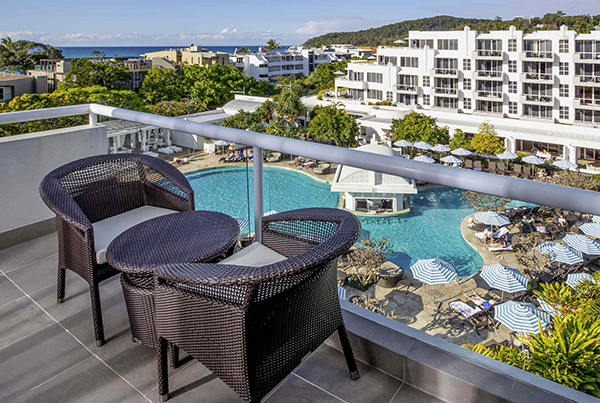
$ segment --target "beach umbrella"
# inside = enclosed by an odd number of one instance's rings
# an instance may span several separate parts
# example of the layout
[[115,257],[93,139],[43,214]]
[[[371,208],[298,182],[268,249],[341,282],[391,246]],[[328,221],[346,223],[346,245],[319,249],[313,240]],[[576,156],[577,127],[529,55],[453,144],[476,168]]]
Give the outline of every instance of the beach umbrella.
[[374,56],[372,55],[368,57],[367,60],[374,60],[378,59]]
[[476,213],[474,217],[476,221],[479,221],[484,224],[488,225],[503,226],[510,224],[510,220],[505,216],[495,212],[489,211],[486,212]]
[[546,242],[539,245],[539,251],[543,254],[549,256],[552,260],[568,264],[572,264],[582,262],[583,260],[581,252],[578,251],[567,245],[554,242]]
[[593,223],[600,224],[600,216],[596,215],[595,214],[592,218]]
[[440,161],[448,163],[461,164],[462,164],[462,160],[452,155],[450,155],[440,159]]
[[218,140],[214,142],[215,147],[216,146],[228,146],[232,144],[232,143],[222,140]]
[[555,161],[552,165],[563,169],[575,169],[578,167],[577,164],[575,164],[567,160],[557,160],[559,161]]
[[534,165],[542,165],[546,162],[545,161],[538,157],[533,155],[528,155],[522,159],[522,162]]
[[552,315],[557,315],[561,316],[551,305],[541,299],[537,298],[538,304],[539,302],[540,309]]
[[579,229],[585,234],[588,235],[593,236],[597,238],[600,238],[600,224],[586,223],[581,225],[580,225]]
[[429,144],[425,142],[421,141],[414,143],[414,147],[423,150],[431,150],[432,148],[433,147]]
[[415,161],[427,163],[433,163],[436,161],[432,158],[424,155],[420,155],[412,159]]
[[240,229],[240,232],[244,230],[248,225],[249,223],[244,218],[240,217],[234,217],[238,224]]
[[551,325],[551,315],[536,307],[533,304],[510,301],[495,306],[494,311],[494,319],[500,322],[506,326],[512,331],[517,332],[527,332],[535,334],[539,333],[538,322],[543,329]]
[[263,214],[264,217],[279,213],[279,211],[277,210],[272,210],[270,211],[269,211]]
[[456,156],[468,156],[473,154],[473,153],[463,148],[459,148],[452,151],[450,153]]
[[343,72],[338,70],[339,71],[334,72],[334,76],[335,75],[341,76],[347,74]]
[[407,42],[401,39],[398,40],[394,41],[394,43],[399,44],[403,44]]
[[595,281],[592,275],[585,273],[570,273],[572,274],[568,274],[565,283],[571,287],[575,287],[580,283],[587,280],[591,281]]
[[446,146],[441,144],[438,144],[430,149],[433,151],[442,153],[445,152],[449,152],[450,150],[450,148]]
[[413,146],[413,143],[404,139],[397,141],[393,143],[394,146],[401,147],[408,147]]
[[346,298],[346,289],[340,286],[338,286],[338,296],[340,300],[345,300]]
[[574,249],[588,255],[600,255],[600,242],[592,239],[584,235],[568,234],[564,236],[563,241]]
[[505,151],[499,154],[496,154],[496,156],[500,159],[512,160],[518,157],[519,156],[515,153],[509,151]]
[[498,289],[502,291],[502,300],[504,292],[512,293],[520,291],[526,291],[529,280],[515,268],[508,267],[501,264],[490,265],[484,266],[479,276],[492,288]]
[[427,284],[433,286],[433,299],[435,303],[435,284],[447,284],[457,277],[456,271],[452,264],[435,259],[420,259],[413,265],[410,268],[414,278]]

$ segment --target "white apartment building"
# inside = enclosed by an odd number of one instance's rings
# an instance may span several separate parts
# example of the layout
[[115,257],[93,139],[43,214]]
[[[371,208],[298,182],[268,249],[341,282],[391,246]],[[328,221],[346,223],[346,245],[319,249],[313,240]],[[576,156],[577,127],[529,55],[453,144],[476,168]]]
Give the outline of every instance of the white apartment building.
[[265,52],[246,54],[235,54],[231,55],[231,63],[237,68],[243,71],[247,76],[272,81],[278,76],[298,76],[302,75],[307,76],[315,70],[320,64],[334,62],[338,60],[333,52],[316,49],[309,49],[301,47],[293,48],[286,52]]
[[[600,126],[600,30],[587,34],[579,34],[562,26],[560,30],[542,31],[526,34],[512,27],[508,30],[479,33],[466,27],[463,31],[434,31],[430,32],[410,31],[407,47],[379,47],[375,61],[353,61],[348,66],[348,75],[336,79],[336,88],[348,88],[347,96],[358,102],[374,103],[386,100],[396,104],[434,112],[454,112],[494,118],[522,119],[543,123],[555,123],[593,127]],[[600,149],[597,157],[595,150],[591,159],[600,160]],[[464,115],[458,119],[469,120]],[[584,148],[579,153],[588,153]]]

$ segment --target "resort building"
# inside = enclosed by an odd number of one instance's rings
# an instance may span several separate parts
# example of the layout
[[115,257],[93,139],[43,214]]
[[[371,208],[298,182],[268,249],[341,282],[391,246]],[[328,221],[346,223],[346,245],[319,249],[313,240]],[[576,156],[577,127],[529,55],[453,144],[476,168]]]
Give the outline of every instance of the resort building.
[[14,98],[25,94],[34,93],[40,94],[48,92],[48,86],[45,77],[35,77],[4,73],[0,73],[0,102],[9,102]]
[[[344,194],[344,208],[354,212],[370,214],[385,214],[404,213],[409,210],[405,194],[417,194],[416,181],[398,176],[381,173],[345,165],[341,165],[337,170],[331,188],[331,192],[339,192]],[[356,149],[360,151],[389,156],[399,156],[389,145],[366,144]]]
[[147,53],[142,55],[146,60],[161,59],[165,59],[174,63],[183,63],[191,65],[211,65],[216,64],[225,65],[229,64],[229,54],[225,52],[214,52],[200,46],[194,45],[192,44],[190,47],[178,49],[171,49],[160,51]]
[[349,60],[355,58],[365,58],[370,56],[376,53],[377,48],[369,47],[363,47],[346,44],[333,44],[326,47],[328,50],[332,50],[337,58],[341,60]]
[[244,54],[235,54],[231,55],[231,61],[234,66],[242,71],[249,77],[274,81],[277,76],[307,76],[315,70],[320,64],[334,62],[338,60],[334,52],[317,49],[309,49],[301,47],[292,47],[289,51],[283,52],[267,52]]

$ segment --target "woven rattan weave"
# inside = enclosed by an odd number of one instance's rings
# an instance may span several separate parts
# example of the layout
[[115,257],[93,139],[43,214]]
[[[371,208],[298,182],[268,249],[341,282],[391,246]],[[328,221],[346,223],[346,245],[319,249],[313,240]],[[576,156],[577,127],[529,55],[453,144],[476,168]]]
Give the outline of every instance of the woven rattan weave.
[[358,377],[357,368],[345,329],[337,292],[335,260],[353,245],[361,231],[360,221],[352,214],[338,209],[315,208],[283,212],[263,218],[262,225],[263,244],[289,258],[280,262],[260,267],[210,264],[188,264],[168,265],[157,268],[155,274],[156,325],[159,338],[158,358],[159,390],[162,401],[168,397],[167,356],[167,344],[173,343],[203,363],[248,402],[258,402],[296,367],[304,356],[317,347],[337,329],[352,378]]
[[112,154],[89,157],[66,164],[49,173],[40,183],[40,195],[48,207],[56,214],[59,260],[57,288],[57,302],[62,304],[65,294],[65,270],[72,270],[88,282],[90,289],[92,313],[97,346],[104,344],[104,334],[99,289],[100,282],[119,273],[107,264],[98,264],[94,244],[94,231],[92,223],[147,205],[181,211],[194,210],[194,194],[185,176],[167,162],[150,156],[133,154]]

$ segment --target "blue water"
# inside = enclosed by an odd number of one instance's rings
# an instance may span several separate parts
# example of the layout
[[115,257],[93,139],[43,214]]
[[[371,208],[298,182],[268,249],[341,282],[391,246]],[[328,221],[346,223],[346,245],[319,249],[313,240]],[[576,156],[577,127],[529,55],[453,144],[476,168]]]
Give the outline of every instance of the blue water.
[[[478,271],[483,266],[483,260],[479,253],[464,240],[460,232],[461,219],[474,212],[465,201],[461,200],[462,190],[447,188],[419,190],[418,194],[409,196],[411,212],[395,217],[360,217],[363,228],[362,236],[369,236],[373,238],[390,237],[389,243],[393,246],[393,252],[388,255],[388,259],[406,270],[419,259],[436,258],[452,263],[461,277],[466,277]],[[250,194],[250,222],[253,216],[253,177],[251,166],[247,175],[245,166],[236,166],[197,171],[186,175],[195,192],[196,209],[219,211],[234,216],[243,217],[248,220],[248,190]],[[330,184],[315,179],[303,173],[282,168],[266,166],[264,172],[264,212],[275,209],[281,211],[307,207],[339,207],[339,194],[330,192]]]
[[[190,45],[181,45],[179,46],[97,46],[75,47],[58,46],[57,48],[62,50],[64,58],[83,58],[92,56],[91,52],[94,50],[102,51],[106,52],[107,56],[132,57],[138,57],[142,54],[150,52],[160,51],[168,49],[177,49],[186,47]],[[244,45],[237,46],[203,46],[203,47],[212,51],[218,51],[222,52],[233,53],[236,48],[241,49]],[[245,46],[253,52],[258,51],[258,46]],[[280,50],[285,50],[290,46],[281,46]]]

